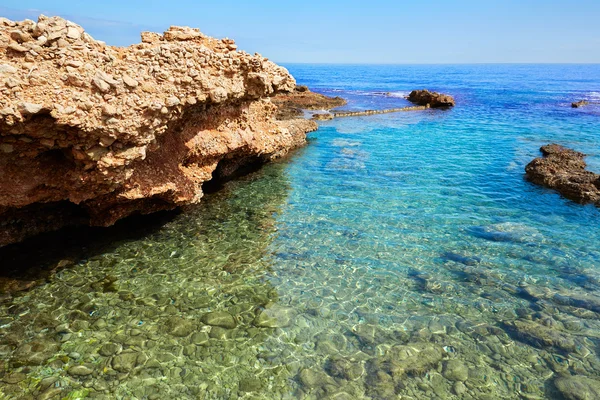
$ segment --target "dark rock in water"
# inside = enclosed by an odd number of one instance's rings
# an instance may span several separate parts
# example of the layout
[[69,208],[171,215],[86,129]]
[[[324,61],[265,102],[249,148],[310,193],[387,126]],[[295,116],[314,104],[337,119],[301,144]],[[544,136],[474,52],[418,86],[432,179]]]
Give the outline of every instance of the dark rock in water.
[[444,259],[449,261],[453,261],[459,263],[469,266],[473,266],[481,262],[481,258],[474,256],[464,256],[457,253],[451,252],[445,252],[440,256]]
[[591,400],[600,399],[600,381],[582,376],[561,376],[555,379],[554,383],[559,392],[568,400]]
[[141,353],[135,352],[131,352],[129,353],[123,353],[114,357],[111,364],[113,369],[120,372],[129,372],[139,365],[143,365],[147,360],[145,355]]
[[394,377],[401,377],[407,375],[419,375],[424,373],[439,364],[442,360],[444,352],[441,346],[430,343],[413,343],[406,345],[400,345],[394,346],[388,350],[384,356],[378,358],[373,361],[374,365],[388,373]]
[[555,190],[565,197],[580,203],[593,203],[598,206],[600,203],[600,175],[586,170],[586,164],[584,160],[585,154],[572,150],[556,144],[551,144],[541,147],[541,151],[544,157],[537,158],[530,162],[526,167],[526,175],[527,179],[536,184],[544,186]]
[[256,392],[260,391],[262,387],[262,383],[259,378],[254,377],[250,377],[252,378],[247,378],[240,380],[239,385],[239,390],[243,392]]
[[193,325],[190,321],[180,317],[174,316],[170,317],[166,320],[164,325],[167,332],[174,336],[179,337],[185,337],[191,334],[194,329]]
[[443,372],[443,376],[447,379],[451,381],[459,381],[463,382],[467,380],[469,376],[469,371],[466,365],[462,362],[458,360],[449,360],[444,363]]
[[220,327],[228,329],[234,329],[237,325],[236,321],[232,315],[224,311],[214,311],[216,312],[211,312],[204,315],[201,320],[204,324],[214,326]]
[[577,344],[571,335],[565,332],[555,329],[547,327],[532,321],[520,320],[515,320],[517,321],[504,323],[504,329],[512,336],[519,340],[532,345],[536,347],[544,349],[548,347],[552,347],[569,352],[575,351]]
[[572,108],[579,108],[585,106],[589,104],[589,102],[585,100],[579,100],[581,101],[574,102],[571,104]]
[[361,377],[365,372],[363,365],[359,362],[354,362],[345,358],[341,357],[333,357],[328,360],[325,365],[325,371],[331,376],[335,378],[339,378],[352,381],[357,379]]
[[406,99],[418,105],[424,106],[428,105],[432,108],[452,107],[455,106],[455,101],[453,97],[449,95],[443,94],[436,92],[431,92],[427,90],[413,90]]
[[307,368],[302,370],[298,375],[298,379],[303,386],[307,388],[312,389],[320,387],[326,385],[335,383],[335,381],[323,371],[319,371]]
[[17,367],[21,366],[42,365],[50,358],[54,356],[60,347],[58,343],[49,340],[45,340],[40,338],[30,342],[20,345],[13,354],[12,364]]

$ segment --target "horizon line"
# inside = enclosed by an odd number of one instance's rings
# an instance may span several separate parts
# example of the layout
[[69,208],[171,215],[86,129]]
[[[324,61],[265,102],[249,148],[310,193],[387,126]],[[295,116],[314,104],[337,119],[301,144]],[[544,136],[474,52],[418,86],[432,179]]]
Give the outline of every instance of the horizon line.
[[316,65],[379,65],[383,66],[388,65],[388,66],[399,65],[600,65],[600,62],[377,62],[373,63],[365,62],[296,62],[277,61],[270,59],[272,61],[278,64]]

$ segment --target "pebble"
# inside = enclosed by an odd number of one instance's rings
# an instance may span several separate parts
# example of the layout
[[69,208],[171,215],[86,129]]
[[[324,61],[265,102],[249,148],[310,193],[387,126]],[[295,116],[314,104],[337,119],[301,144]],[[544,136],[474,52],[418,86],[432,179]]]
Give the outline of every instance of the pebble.
[[99,350],[99,354],[106,357],[109,357],[121,352],[123,347],[119,344],[113,343],[105,343]]
[[232,329],[236,327],[237,323],[232,315],[224,311],[217,311],[215,312],[211,312],[206,314],[202,316],[201,321],[207,325],[216,326],[228,329]]
[[77,366],[73,366],[68,369],[68,373],[73,376],[85,376],[89,375],[93,373],[93,370],[88,367],[84,365],[79,365]]

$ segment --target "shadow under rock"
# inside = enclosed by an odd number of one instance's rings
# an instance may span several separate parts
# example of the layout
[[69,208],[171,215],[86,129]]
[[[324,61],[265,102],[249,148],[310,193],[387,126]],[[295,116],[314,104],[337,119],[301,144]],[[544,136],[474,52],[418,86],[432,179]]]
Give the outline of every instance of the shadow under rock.
[[111,227],[91,227],[87,226],[69,227],[57,231],[44,233],[27,239],[25,241],[0,248],[0,296],[4,297],[12,293],[26,290],[44,281],[59,270],[74,264],[84,259],[109,251],[123,241],[138,239],[158,230],[165,224],[173,219],[179,212],[178,210],[158,212],[150,215],[136,215],[123,219]]

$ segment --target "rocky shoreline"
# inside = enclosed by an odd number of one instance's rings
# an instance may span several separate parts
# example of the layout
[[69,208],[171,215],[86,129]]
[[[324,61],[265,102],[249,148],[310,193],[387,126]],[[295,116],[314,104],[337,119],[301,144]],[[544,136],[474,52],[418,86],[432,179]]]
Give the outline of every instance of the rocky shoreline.
[[527,179],[536,184],[555,190],[568,199],[584,204],[591,203],[600,206],[600,175],[586,170],[585,154],[572,150],[556,144],[550,144],[540,148],[543,157],[536,158],[527,165],[525,170]]
[[192,28],[172,27],[163,34],[142,32],[142,43],[124,48],[112,47],[95,40],[78,25],[60,18],[41,16],[37,22],[0,19],[0,168],[0,246],[19,241],[32,235],[70,225],[108,226],[129,215],[140,213],[144,214],[199,202],[202,196],[202,185],[211,179],[228,177],[242,166],[270,161],[305,143],[305,134],[317,128],[314,122],[298,118],[279,121],[274,118],[277,108],[270,100],[271,96],[295,91],[296,83],[288,71],[258,54],[252,55],[238,50],[233,40],[211,38]]

